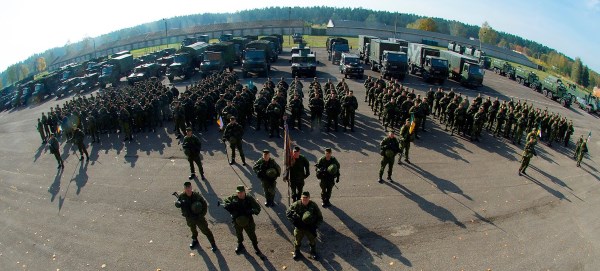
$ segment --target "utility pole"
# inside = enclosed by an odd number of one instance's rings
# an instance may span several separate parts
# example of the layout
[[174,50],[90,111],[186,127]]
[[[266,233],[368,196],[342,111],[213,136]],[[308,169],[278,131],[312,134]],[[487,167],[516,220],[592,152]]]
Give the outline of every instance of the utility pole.
[[398,17],[398,13],[396,13],[394,25],[394,38],[397,38],[397,25]]
[[96,49],[95,38],[92,38],[93,44],[94,56],[94,60],[97,56]]
[[163,18],[164,23],[165,27],[165,33],[166,43],[166,47],[167,49],[169,44],[168,39],[168,32],[167,23],[166,19]]
[[288,10],[288,22],[289,26],[288,41],[288,45],[291,45],[291,37],[292,33],[290,32],[292,32],[291,27],[291,7],[289,7]]

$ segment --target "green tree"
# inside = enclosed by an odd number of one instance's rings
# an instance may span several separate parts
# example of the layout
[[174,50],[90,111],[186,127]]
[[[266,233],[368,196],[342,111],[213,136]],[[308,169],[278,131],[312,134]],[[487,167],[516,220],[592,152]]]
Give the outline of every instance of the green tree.
[[8,67],[6,71],[7,75],[7,80],[9,84],[12,84],[18,81],[19,80],[18,69],[17,71],[17,66],[16,64]]
[[583,65],[580,58],[578,57],[577,57],[572,65],[571,72],[570,76],[573,81],[578,84],[582,84],[583,66]]
[[432,32],[436,32],[438,28],[435,22],[432,18],[421,18],[423,19],[419,19],[414,22],[407,25],[407,28],[415,29]]
[[509,45],[507,41],[503,38],[502,38],[498,44],[497,45],[497,46],[502,48],[509,49]]
[[28,67],[24,64],[20,64],[18,68],[19,81],[20,80],[21,80],[28,76],[30,72]]
[[365,20],[366,23],[374,23],[378,22],[378,19],[376,14],[374,13],[370,13],[372,14],[369,14]]
[[498,37],[498,33],[491,27],[487,21],[482,24],[482,26],[479,31],[479,38],[483,43],[492,44],[497,44]]
[[449,23],[449,31],[450,35],[462,37],[466,37],[467,30],[465,26],[461,23],[456,21],[451,21],[453,22]]
[[586,65],[583,70],[581,84],[586,88],[590,86],[590,75],[588,66]]

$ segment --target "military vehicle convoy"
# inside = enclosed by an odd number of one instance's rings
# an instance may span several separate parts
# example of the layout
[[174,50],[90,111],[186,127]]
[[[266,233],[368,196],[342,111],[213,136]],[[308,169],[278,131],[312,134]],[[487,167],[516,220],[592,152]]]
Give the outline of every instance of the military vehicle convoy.
[[130,54],[126,54],[122,55],[119,55],[106,61],[108,64],[103,67],[100,75],[98,79],[100,84],[102,88],[106,88],[107,84],[111,84],[116,85],[120,80],[124,76],[126,76],[130,73],[134,66],[133,56]]
[[379,39],[378,37],[366,35],[359,35],[358,38],[358,50],[360,59],[366,64],[370,63],[369,62],[369,46],[372,39]]
[[371,70],[378,71],[386,78],[389,76],[398,78],[402,80],[405,78],[408,70],[408,58],[406,53],[401,51],[401,47],[400,43],[377,39],[372,39],[369,46],[369,58]]
[[419,73],[425,82],[432,80],[438,81],[442,85],[449,74],[448,67],[448,60],[440,57],[440,50],[434,47],[417,43],[410,43],[408,49],[408,59],[409,71],[412,75]]
[[515,78],[515,72],[514,68],[511,64],[506,61],[498,59],[493,59],[491,63],[491,69],[496,73],[514,80]]
[[344,38],[336,37],[329,37],[326,42],[326,46],[328,54],[328,60],[329,60],[335,65],[339,64],[339,62],[341,58],[341,54],[347,52],[349,52],[350,48],[349,50],[348,40]]
[[363,80],[364,75],[364,69],[360,61],[360,57],[358,55],[349,53],[342,53],[342,56],[340,62],[339,68],[341,73],[345,75],[343,76],[347,79],[350,75]]
[[249,73],[259,74],[257,75],[260,76],[268,77],[270,69],[270,62],[268,58],[268,55],[265,49],[246,48],[248,49],[244,50],[242,64],[242,77],[247,78]]
[[449,77],[462,85],[469,87],[478,87],[482,85],[484,74],[483,70],[479,64],[477,59],[467,56],[461,54],[457,52],[449,51],[445,51],[440,51],[440,56],[448,60]]
[[292,57],[290,61],[291,65],[292,77],[303,75],[310,77],[316,76],[316,69],[318,62],[315,55],[311,53],[307,54],[303,53],[304,54],[296,54],[292,55]]
[[235,44],[231,42],[219,42],[221,43],[210,44],[206,47],[200,65],[200,70],[203,75],[216,71],[221,71],[225,69],[232,69],[235,62],[236,61]]
[[174,81],[175,77],[186,78],[192,77],[196,72],[196,67],[197,69],[202,61],[203,55],[207,48],[208,44],[204,42],[198,42],[193,44],[186,46],[180,48],[178,52],[174,55],[173,62],[167,69],[166,75],[170,82]]
[[515,69],[515,73],[516,81],[520,84],[529,87],[537,91],[541,91],[541,84],[538,77],[536,73],[532,71],[530,71],[520,66],[519,66]]
[[569,108],[572,102],[571,95],[568,94],[567,89],[560,79],[554,76],[548,76],[541,82],[541,86],[543,95],[555,101],[558,101],[563,106]]

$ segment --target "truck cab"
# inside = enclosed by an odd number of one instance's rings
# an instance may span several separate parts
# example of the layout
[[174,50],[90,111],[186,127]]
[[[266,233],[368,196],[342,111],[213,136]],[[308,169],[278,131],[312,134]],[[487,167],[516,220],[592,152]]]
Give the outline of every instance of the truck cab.
[[267,76],[270,69],[270,64],[265,50],[255,49],[248,49],[244,51],[242,63],[242,74],[243,78],[247,77],[249,73],[264,74],[265,78]]
[[316,67],[318,63],[314,54],[297,54],[293,55],[291,61],[290,59],[291,64],[292,76],[293,77],[301,75],[305,75],[311,77],[316,76]]
[[192,58],[189,53],[174,54],[173,62],[167,69],[166,76],[167,74],[168,79],[172,82],[176,76],[184,78],[191,77],[195,72],[195,67],[193,67]]
[[215,71],[222,71],[225,67],[223,59],[223,52],[206,51],[203,56],[203,60],[200,65],[200,69],[202,73],[206,74]]
[[299,44],[303,42],[303,37],[301,33],[294,33],[292,37],[295,44]]
[[447,59],[435,56],[427,55],[425,58],[425,62],[423,68],[423,81],[427,81],[431,79],[438,79],[443,85],[444,80],[447,78],[449,73],[448,68],[448,61]]
[[340,62],[339,67],[341,73],[344,74],[345,78],[348,78],[348,76],[354,76],[362,80],[364,76],[364,69],[360,62],[360,58],[358,55],[349,53],[342,53]]
[[571,95],[568,93],[567,88],[562,82],[562,80],[556,77],[552,76],[547,76],[542,82],[542,93],[547,97],[551,99],[559,102],[565,107],[570,107],[572,100]]
[[391,77],[397,77],[401,80],[404,79],[408,71],[408,58],[406,53],[398,51],[390,51],[384,50],[381,59],[381,63],[379,67],[380,72],[385,78],[389,75]]
[[464,62],[461,75],[460,83],[464,85],[477,87],[482,86],[484,74],[485,74],[484,69],[477,63]]
[[133,71],[127,78],[129,84],[133,85],[134,83],[149,79],[149,78],[153,77],[158,76],[159,72],[159,66],[155,63],[147,63],[149,64],[145,64],[135,67]]

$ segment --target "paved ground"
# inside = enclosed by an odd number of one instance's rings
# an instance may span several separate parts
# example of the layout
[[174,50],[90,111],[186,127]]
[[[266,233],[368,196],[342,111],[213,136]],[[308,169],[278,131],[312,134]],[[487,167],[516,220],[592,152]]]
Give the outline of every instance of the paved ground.
[[[233,251],[236,241],[227,211],[215,205],[217,200],[233,193],[237,184],[245,184],[262,203],[264,199],[260,183],[248,167],[227,165],[224,145],[218,142],[216,128],[202,135],[207,182],[196,180],[194,185],[209,201],[208,219],[220,250],[214,253],[209,250],[207,241],[200,236],[201,249],[189,251],[189,231],[173,202],[172,192],[181,190],[188,173],[188,165],[169,127],[154,133],[139,134],[134,142],[124,144],[115,136],[102,135],[102,144],[89,145],[92,162],[81,164],[70,150],[71,144],[62,145],[67,168],[57,174],[55,160],[42,145],[34,127],[36,118],[50,106],[65,100],[52,100],[40,105],[0,114],[0,191],[0,269],[9,270],[343,270],[596,270],[600,264],[599,167],[594,155],[600,151],[598,119],[578,109],[566,109],[542,96],[507,79],[488,72],[480,91],[462,89],[452,81],[443,86],[454,87],[467,96],[486,95],[527,100],[573,119],[577,137],[592,130],[594,136],[589,147],[591,155],[578,169],[571,158],[572,148],[540,146],[528,172],[529,176],[517,177],[521,147],[485,134],[481,143],[474,143],[444,131],[435,121],[428,120],[429,130],[411,149],[411,166],[395,166],[393,176],[397,183],[376,183],[379,162],[378,145],[385,133],[363,101],[364,89],[358,80],[347,80],[360,101],[356,133],[331,133],[292,131],[292,136],[312,164],[321,156],[323,147],[332,147],[341,164],[342,179],[332,197],[333,207],[322,210],[326,221],[320,229],[320,261],[303,259],[296,262],[291,259],[291,225],[284,217],[287,195],[284,182],[278,182],[278,207],[264,209],[257,218],[259,242],[268,259],[262,261],[252,253],[237,256]],[[268,148],[280,158],[283,142],[270,140],[265,132],[249,129],[243,145],[249,161],[258,160],[262,149]],[[338,81],[340,77],[337,68],[328,63],[320,65],[318,76]],[[273,77],[290,76],[287,54],[274,67]],[[421,93],[433,87],[410,75],[404,83]],[[318,195],[318,184],[313,172],[304,189]],[[320,61],[326,62],[326,51],[316,49]],[[261,84],[264,79],[252,79]]]

